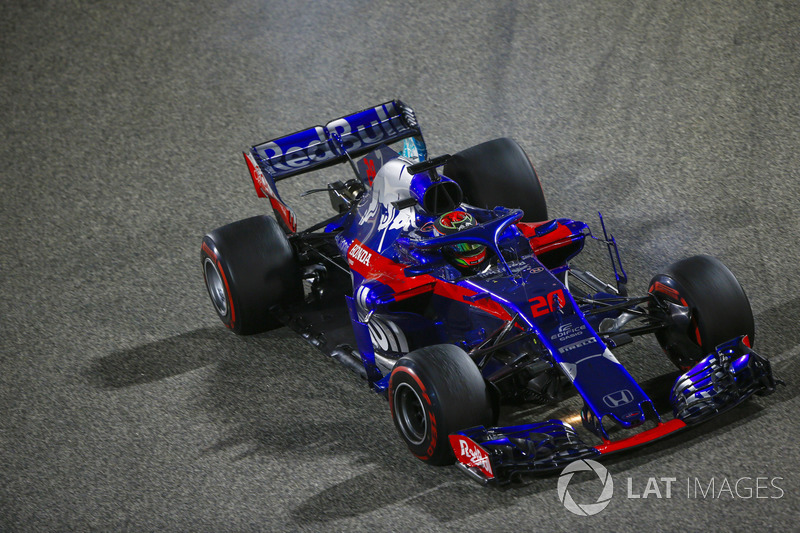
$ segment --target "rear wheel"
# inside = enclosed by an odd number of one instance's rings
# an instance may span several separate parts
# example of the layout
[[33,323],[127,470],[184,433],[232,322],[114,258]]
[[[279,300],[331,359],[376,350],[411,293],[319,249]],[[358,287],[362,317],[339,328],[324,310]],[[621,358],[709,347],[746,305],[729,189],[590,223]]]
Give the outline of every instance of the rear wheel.
[[536,172],[525,152],[516,142],[509,138],[500,138],[480,144],[457,153],[447,162],[442,173],[458,183],[461,187],[467,202],[478,207],[489,209],[499,206],[522,209],[524,213],[523,222],[536,222],[548,219],[545,197]]
[[201,259],[205,283],[216,312],[225,325],[240,335],[254,334],[280,327],[281,323],[270,312],[271,306],[291,304],[303,298],[302,283],[295,252],[275,220],[267,216],[257,216],[235,222],[216,229],[205,236],[201,248]]
[[[724,264],[715,258],[705,255],[697,255],[672,263],[662,274],[655,275],[650,283],[649,292],[657,296],[660,301],[668,306],[673,304],[669,327],[656,333],[656,337],[667,355],[679,369],[688,370],[723,342],[742,335],[748,335],[751,343],[754,339],[754,319],[748,298],[736,278]],[[680,307],[689,308],[688,318],[681,319]]]
[[449,442],[449,435],[460,430],[480,425],[491,425],[492,415],[489,392],[481,374],[476,365],[464,351],[454,345],[436,345],[422,348],[408,354],[397,362],[392,371],[389,384],[389,398],[391,414],[398,432],[414,455],[420,459],[434,465],[446,465],[455,463],[455,457]]

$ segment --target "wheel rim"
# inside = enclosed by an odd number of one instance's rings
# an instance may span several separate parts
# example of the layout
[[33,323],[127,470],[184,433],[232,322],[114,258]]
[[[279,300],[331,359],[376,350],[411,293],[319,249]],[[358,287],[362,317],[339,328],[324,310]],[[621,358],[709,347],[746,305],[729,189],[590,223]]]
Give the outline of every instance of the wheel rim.
[[427,419],[426,412],[421,399],[416,390],[406,383],[401,383],[395,388],[393,402],[395,409],[396,420],[405,439],[410,443],[414,445],[418,445],[425,441],[427,433]]
[[204,270],[205,278],[210,297],[219,315],[224,317],[227,313],[228,307],[227,294],[220,274],[215,264],[210,258],[206,258],[204,264]]

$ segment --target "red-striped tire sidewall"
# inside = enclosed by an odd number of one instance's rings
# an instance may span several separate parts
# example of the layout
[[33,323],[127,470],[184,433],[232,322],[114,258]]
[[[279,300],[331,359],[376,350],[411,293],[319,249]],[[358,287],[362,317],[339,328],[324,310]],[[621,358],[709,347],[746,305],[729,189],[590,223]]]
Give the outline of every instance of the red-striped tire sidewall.
[[406,442],[411,452],[419,459],[428,462],[442,455],[440,448],[448,445],[448,439],[446,435],[440,439],[438,423],[441,418],[436,416],[434,401],[435,397],[431,397],[432,392],[427,389],[418,375],[413,362],[408,360],[401,360],[392,371],[389,384],[389,397],[390,409],[396,428],[401,431],[400,424],[396,418],[394,400],[395,392],[400,383],[408,384],[418,393],[422,401],[427,423],[427,432],[425,438],[421,444],[416,446]]
[[[235,329],[236,323],[236,303],[234,302],[229,283],[230,275],[220,257],[213,241],[207,235],[203,240],[201,247],[201,264],[205,265],[206,259],[210,259],[214,264],[223,280],[228,304],[228,308],[225,315],[220,314],[214,305],[212,305],[225,326],[231,329]],[[210,297],[210,292],[205,274],[205,267],[203,270],[203,277],[206,288]]]
[[[487,385],[474,361],[459,347],[449,344],[427,346],[410,352],[396,363],[389,380],[389,394],[391,415],[401,437],[415,456],[431,465],[448,465],[455,463],[455,456],[449,441],[449,435],[460,430],[492,424],[493,416],[490,396]],[[400,409],[395,403],[396,396],[407,401],[410,396],[395,394],[405,384],[413,390],[417,397],[411,400],[422,405],[425,417],[413,417],[418,425],[409,422],[412,411]],[[422,439],[423,428],[419,427],[425,420],[425,435]]]

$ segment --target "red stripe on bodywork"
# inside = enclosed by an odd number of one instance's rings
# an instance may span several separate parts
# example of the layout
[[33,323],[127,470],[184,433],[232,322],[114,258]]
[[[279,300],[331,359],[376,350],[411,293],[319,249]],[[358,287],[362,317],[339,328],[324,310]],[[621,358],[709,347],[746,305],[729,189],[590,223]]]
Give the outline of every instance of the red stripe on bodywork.
[[[474,296],[478,291],[445,282],[427,274],[411,277],[406,276],[404,271],[407,266],[388,259],[355,239],[346,253],[346,258],[351,269],[356,272],[367,280],[375,280],[388,286],[402,299],[432,290],[433,294],[464,303],[464,296]],[[501,305],[491,299],[487,298],[469,304],[473,306],[503,320],[508,320],[512,317]]]
[[267,181],[262,171],[251,154],[243,152],[247,166],[254,184],[258,197],[264,198],[268,198],[275,213],[285,224],[288,229],[293,233],[297,231],[297,223],[295,214],[291,209],[278,199],[277,195]]
[[273,209],[284,222],[291,232],[293,233],[297,231],[297,221],[293,211],[275,197],[270,196],[269,200]]
[[552,221],[533,224],[529,223],[517,223],[518,228],[529,241],[534,253],[538,255],[566,245],[572,243],[573,232],[565,225],[558,223],[555,229],[541,236],[536,236],[536,228],[545,224],[551,223]]
[[651,293],[655,292],[659,292],[668,296],[675,300],[679,300],[683,301],[680,296],[679,292],[673,288],[666,285],[658,281],[657,281],[650,287],[649,292]]
[[263,198],[268,196],[264,189],[268,187],[267,186],[264,179],[263,174],[254,159],[253,156],[245,152],[243,152],[247,166],[254,184],[255,189],[258,197]]
[[613,442],[610,441],[602,445],[594,447],[602,454],[606,454],[646,444],[682,429],[686,427],[686,423],[678,419],[674,419],[665,423],[659,423],[656,427],[633,436],[619,441]]

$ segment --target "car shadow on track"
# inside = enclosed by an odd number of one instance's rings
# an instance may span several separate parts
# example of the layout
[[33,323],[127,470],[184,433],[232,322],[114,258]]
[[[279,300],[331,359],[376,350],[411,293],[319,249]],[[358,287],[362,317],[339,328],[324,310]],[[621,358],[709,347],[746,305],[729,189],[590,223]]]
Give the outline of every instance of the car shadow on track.
[[200,368],[215,362],[219,359],[221,351],[230,338],[228,332],[221,328],[203,328],[165,339],[118,351],[94,360],[84,372],[91,385],[103,389],[116,389],[153,382]]
[[800,315],[800,298],[796,298],[761,312],[755,316],[756,326],[756,336],[754,348],[758,353],[770,359],[778,359],[778,368],[780,368],[782,358],[790,351],[800,344],[800,330],[797,326],[797,320]]
[[557,500],[556,489],[557,478],[553,477],[530,480],[527,485],[516,487],[522,490],[487,489],[464,477],[451,467],[434,468],[423,465],[412,458],[402,467],[386,468],[382,465],[345,482],[329,487],[308,499],[291,512],[292,519],[299,526],[319,527],[322,523],[349,518],[357,518],[369,515],[380,517],[382,509],[397,511],[397,507],[412,508],[410,516],[434,517],[433,523],[440,524],[514,507],[521,499],[540,494],[542,498]]
[[[239,461],[246,460],[266,464],[299,488],[298,493],[311,491],[312,495],[291,509],[291,518],[299,526],[318,527],[322,524],[337,520],[370,516],[384,508],[412,506],[445,522],[513,505],[517,496],[501,496],[504,491],[486,490],[465,477],[452,467],[427,467],[411,455],[397,434],[388,412],[387,402],[369,390],[364,381],[334,360],[325,357],[287,329],[240,339],[224,334],[218,357],[205,376],[205,385],[196,397],[196,408],[222,430],[222,438],[198,453]],[[530,482],[519,496],[554,490],[555,478]],[[482,497],[477,502],[468,496],[477,491]],[[179,341],[193,346],[195,341],[184,338]],[[207,339],[207,332],[198,333],[197,338]],[[211,359],[208,354],[196,361]]]

